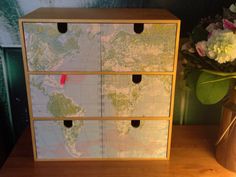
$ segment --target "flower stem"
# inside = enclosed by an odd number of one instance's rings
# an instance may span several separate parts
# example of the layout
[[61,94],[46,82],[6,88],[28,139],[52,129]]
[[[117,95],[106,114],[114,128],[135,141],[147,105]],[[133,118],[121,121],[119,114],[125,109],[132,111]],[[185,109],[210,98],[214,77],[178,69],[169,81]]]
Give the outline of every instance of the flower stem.
[[209,81],[202,82],[199,84],[204,84],[217,82],[225,80],[230,79],[236,78],[236,76],[231,76],[227,77],[224,77],[222,78]]
[[204,69],[202,69],[202,71],[212,74],[220,76],[236,76],[236,72],[229,72],[231,73],[227,72],[223,72],[215,71]]

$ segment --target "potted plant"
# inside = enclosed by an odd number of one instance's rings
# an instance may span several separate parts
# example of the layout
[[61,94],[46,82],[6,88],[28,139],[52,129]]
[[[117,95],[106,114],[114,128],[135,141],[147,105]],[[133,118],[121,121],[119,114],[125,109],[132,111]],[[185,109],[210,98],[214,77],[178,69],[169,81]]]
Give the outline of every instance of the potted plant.
[[223,16],[217,15],[214,17],[209,17],[202,19],[198,25],[193,29],[187,42],[182,46],[181,50],[184,57],[183,62],[185,77],[189,76],[191,72],[200,72],[196,85],[196,95],[201,103],[209,105],[217,103],[223,100],[223,107],[219,137],[217,144],[217,150],[216,157],[219,162],[228,169],[236,171],[236,87],[235,83],[236,75],[236,4],[232,4],[229,8],[223,8]]

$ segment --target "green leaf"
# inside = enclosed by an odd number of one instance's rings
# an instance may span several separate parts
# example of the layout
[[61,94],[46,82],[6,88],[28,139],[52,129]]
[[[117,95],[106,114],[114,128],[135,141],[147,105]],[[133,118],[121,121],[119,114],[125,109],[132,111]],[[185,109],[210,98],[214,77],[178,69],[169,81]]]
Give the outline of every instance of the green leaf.
[[[199,77],[196,88],[196,95],[199,100],[202,104],[207,104],[207,105],[216,103],[223,99],[228,92],[230,85],[230,83],[231,79],[224,79],[224,77],[217,75],[212,74],[204,72],[202,72]],[[217,81],[215,82],[210,82],[212,81]]]

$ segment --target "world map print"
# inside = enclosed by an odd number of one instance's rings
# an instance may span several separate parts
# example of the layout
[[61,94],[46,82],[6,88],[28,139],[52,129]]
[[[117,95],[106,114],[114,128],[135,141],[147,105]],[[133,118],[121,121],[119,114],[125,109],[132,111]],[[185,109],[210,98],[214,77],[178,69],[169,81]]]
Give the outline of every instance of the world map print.
[[26,51],[27,55],[28,67],[30,71],[95,71],[100,70],[100,25],[96,24],[79,24],[67,23],[68,28],[65,33],[60,33],[58,29],[57,23],[24,23],[24,32],[26,44]]
[[144,24],[144,31],[140,34],[136,34],[134,31],[134,24],[78,24],[68,23],[68,30],[64,33],[60,33],[57,27],[57,23],[24,23],[24,28],[26,43],[26,50],[29,70],[32,71],[173,71],[175,43],[176,25],[174,24]]
[[88,121],[84,120],[74,120],[71,128],[64,126],[64,121],[54,120],[48,121],[34,121],[34,128],[36,141],[37,153],[37,159],[57,159],[64,158],[62,159],[75,158],[102,158],[102,139],[101,128],[102,124],[101,121],[93,120]]
[[124,120],[122,121],[104,121],[103,126],[103,148],[104,158],[167,158],[167,144],[168,136],[169,120],[140,120],[140,127],[133,127],[130,120]]
[[[136,128],[131,125],[130,120],[109,121],[95,120],[97,121],[86,120],[86,117],[114,117],[115,120],[118,117],[130,117],[161,116],[168,117],[170,109],[170,99],[172,76],[164,75],[142,75],[142,79],[140,83],[136,84],[132,82],[132,75],[38,75],[30,75],[30,93],[32,100],[32,107],[33,117],[44,118],[50,116],[52,120],[48,121],[43,120],[35,121],[35,134],[36,138],[37,154],[39,158],[79,158],[102,157],[106,158],[115,157],[134,157],[138,153],[140,157],[164,157],[166,153],[166,148],[168,129],[168,121],[152,121],[154,122],[141,120],[140,127]],[[150,139],[158,149],[154,152],[148,151],[143,143],[141,134],[147,137],[142,137],[148,141],[148,136],[152,134],[156,134],[155,139]],[[59,118],[63,119],[72,117],[83,118],[83,120],[74,120],[71,128],[65,126],[63,121],[53,120],[53,116]],[[131,139],[140,146],[131,150],[130,147],[133,142],[130,145],[125,142]],[[116,141],[112,142],[110,138],[120,139],[120,146],[118,146]],[[142,133],[151,130],[150,134]],[[102,139],[107,138],[107,140]]]
[[[141,80],[138,84],[133,81],[133,75],[74,75],[61,73],[54,75],[30,75],[30,92],[33,117],[39,118],[50,118],[50,121],[34,121],[35,129],[37,153],[38,158],[91,158],[102,157],[106,158],[121,157],[142,157],[146,158],[153,157],[166,157],[166,151],[169,121],[140,121],[140,127],[133,127],[130,120],[122,120],[102,121],[103,117],[111,117],[115,118],[120,117],[169,117],[170,111],[172,75],[141,75]],[[175,25],[163,24],[144,24],[144,30],[140,35],[133,32],[133,24],[106,24],[98,25],[69,23],[67,33],[59,33],[57,23],[24,23],[28,69],[32,71],[129,71],[172,71],[174,58]],[[66,127],[63,120],[71,117],[81,119],[72,121],[72,127]],[[150,143],[158,149],[151,153],[143,142]],[[166,29],[167,36],[164,43],[158,42]],[[87,117],[94,118],[101,120],[86,120]],[[53,121],[54,117],[62,119]],[[156,134],[152,137],[147,137],[151,134]],[[119,144],[111,138],[117,139]],[[134,144],[135,148],[129,148]]]
[[[169,121],[167,120],[141,120],[140,127],[133,127],[130,120],[117,121],[113,120],[106,120],[102,121],[96,120],[74,120],[71,128],[64,127],[63,121],[55,120],[48,121],[34,121],[35,133],[37,152],[37,159],[55,159],[88,158],[166,158],[167,154],[167,149]],[[123,123],[124,124],[129,126],[122,127]]]
[[103,112],[102,114],[105,118],[110,116],[119,117],[169,117],[170,108],[171,86],[172,80],[172,76],[168,75],[142,75],[141,78],[142,78],[140,83],[134,83],[132,80],[133,75],[102,75],[103,107]]
[[115,117],[169,117],[170,107],[171,90],[172,76],[168,75],[141,75],[142,79],[140,83],[134,83],[132,80],[133,75],[55,75],[31,75],[30,79],[30,83],[32,103],[32,111],[34,117]]
[[[68,76],[62,75],[31,75],[30,82],[33,116],[36,117],[59,117],[63,118],[72,116],[77,117],[81,117],[88,116],[92,117],[101,116],[100,104],[101,100],[100,93],[96,86],[100,84],[100,78],[95,75],[72,75]],[[99,146],[97,138],[99,138],[98,131],[98,121],[91,121],[87,122],[82,120],[73,121],[72,127],[68,128],[64,125],[63,121],[35,121],[35,131],[37,151],[38,158],[59,158],[87,156],[91,153],[93,157],[99,156],[94,148],[97,149],[95,146]],[[88,143],[88,133],[92,142],[95,141],[94,145],[90,150],[84,144]],[[55,149],[56,146],[60,149]],[[85,124],[86,129],[83,128]],[[57,153],[56,157],[53,156]],[[51,140],[50,137],[54,137]]]
[[144,24],[144,28],[142,33],[138,34],[134,32],[134,24],[102,24],[101,27],[101,34],[102,54],[101,52],[102,60],[102,70],[105,71],[173,71],[174,58],[175,48],[176,24]]
[[31,97],[33,117],[88,117],[101,117],[101,91],[99,86],[101,83],[101,78],[97,75],[68,75],[65,81],[62,82],[64,75],[30,75],[30,83]]

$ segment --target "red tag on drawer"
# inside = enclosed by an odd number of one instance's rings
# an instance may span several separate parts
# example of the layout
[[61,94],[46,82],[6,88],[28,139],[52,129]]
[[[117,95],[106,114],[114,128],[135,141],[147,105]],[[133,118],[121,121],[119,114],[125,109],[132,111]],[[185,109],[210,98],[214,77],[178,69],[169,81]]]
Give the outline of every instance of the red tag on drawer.
[[66,74],[62,74],[60,78],[60,85],[63,86],[64,86],[67,79],[67,75]]

